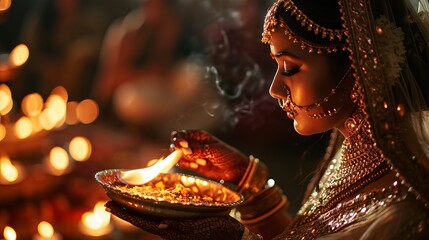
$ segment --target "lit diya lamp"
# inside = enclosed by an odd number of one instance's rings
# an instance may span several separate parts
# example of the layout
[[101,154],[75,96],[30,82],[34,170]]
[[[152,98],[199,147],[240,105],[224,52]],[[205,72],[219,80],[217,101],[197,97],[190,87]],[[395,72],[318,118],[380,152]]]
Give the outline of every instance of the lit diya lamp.
[[181,218],[186,218],[206,216],[224,216],[229,214],[231,210],[243,202],[243,196],[237,193],[217,182],[199,177],[178,173],[167,173],[179,160],[183,154],[182,150],[176,150],[164,159],[162,159],[150,167],[142,169],[131,170],[127,171],[119,169],[104,170],[96,174],[96,179],[105,189],[108,197],[114,201],[128,208],[147,214],[164,217]]

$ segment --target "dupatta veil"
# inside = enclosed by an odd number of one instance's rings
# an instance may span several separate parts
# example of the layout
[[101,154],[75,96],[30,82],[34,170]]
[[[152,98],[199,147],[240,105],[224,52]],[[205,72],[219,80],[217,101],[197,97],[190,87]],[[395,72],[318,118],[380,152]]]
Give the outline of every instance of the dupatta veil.
[[343,17],[348,35],[347,39],[355,72],[355,76],[359,85],[359,91],[364,98],[366,115],[372,131],[372,136],[398,176],[409,186],[409,191],[415,192],[427,207],[429,198],[429,110],[427,104],[429,97],[429,6],[428,0],[340,0]]

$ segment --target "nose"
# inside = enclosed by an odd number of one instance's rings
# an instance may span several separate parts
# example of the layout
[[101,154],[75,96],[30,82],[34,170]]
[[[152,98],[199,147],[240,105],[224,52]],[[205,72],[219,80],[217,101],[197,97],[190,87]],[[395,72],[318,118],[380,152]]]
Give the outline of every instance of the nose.
[[279,99],[284,99],[286,98],[285,93],[285,86],[286,86],[281,75],[278,70],[277,71],[273,79],[269,90],[269,94],[274,98]]

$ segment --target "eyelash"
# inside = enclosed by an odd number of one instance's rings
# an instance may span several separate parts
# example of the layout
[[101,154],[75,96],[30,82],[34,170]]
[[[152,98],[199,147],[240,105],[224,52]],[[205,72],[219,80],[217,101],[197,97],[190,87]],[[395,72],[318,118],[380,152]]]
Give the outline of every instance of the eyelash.
[[283,76],[285,76],[289,77],[299,72],[299,66],[298,68],[294,68],[289,70],[284,70],[282,73]]
[[287,70],[287,65],[285,60],[283,63],[283,67],[284,69],[282,73],[283,76],[289,77],[297,73],[298,71],[299,73],[299,67],[293,68],[289,70]]

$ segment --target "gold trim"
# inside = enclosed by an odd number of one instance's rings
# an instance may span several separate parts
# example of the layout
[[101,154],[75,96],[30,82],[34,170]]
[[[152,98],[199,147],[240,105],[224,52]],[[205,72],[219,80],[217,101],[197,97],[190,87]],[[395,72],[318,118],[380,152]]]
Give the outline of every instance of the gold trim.
[[371,12],[371,0],[358,0],[354,1],[340,0],[341,9],[347,31],[352,36],[360,36],[355,38],[346,37],[351,54],[352,64],[355,70],[355,74],[356,80],[359,85],[358,91],[364,96],[364,103],[365,119],[370,127],[372,136],[396,174],[423,203],[428,207],[429,191],[429,177],[424,167],[420,166],[418,159],[406,146],[405,142],[400,135],[401,116],[396,110],[396,105],[394,95],[383,73],[380,59],[379,48],[376,33],[375,21],[372,17]]
[[263,189],[265,185],[268,175],[267,167],[261,162],[256,158],[251,155],[249,158],[250,162],[245,174],[237,187],[236,191],[241,194],[245,197],[249,197]]

